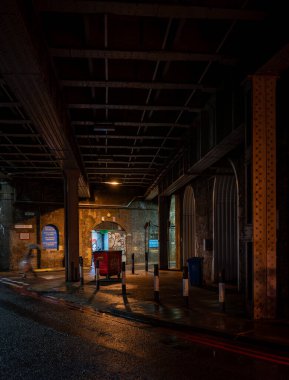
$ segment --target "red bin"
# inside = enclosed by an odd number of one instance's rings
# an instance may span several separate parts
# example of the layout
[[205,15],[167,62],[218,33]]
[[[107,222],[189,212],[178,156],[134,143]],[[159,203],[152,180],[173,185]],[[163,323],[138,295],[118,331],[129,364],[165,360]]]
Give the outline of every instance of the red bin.
[[122,251],[115,251],[109,250],[111,251],[97,251],[93,252],[94,264],[98,259],[99,263],[99,273],[101,276],[105,276],[108,278],[111,276],[116,275],[120,278],[121,270]]

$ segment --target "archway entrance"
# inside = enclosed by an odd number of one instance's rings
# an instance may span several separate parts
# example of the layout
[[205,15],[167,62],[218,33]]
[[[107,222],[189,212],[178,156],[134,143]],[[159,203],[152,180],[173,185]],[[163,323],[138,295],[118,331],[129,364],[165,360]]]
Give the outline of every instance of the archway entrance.
[[239,282],[239,262],[238,229],[238,191],[236,178],[233,172],[230,174],[216,177],[214,187],[214,276],[214,280],[217,281],[219,272],[223,270],[225,271],[225,280],[237,286]]
[[169,236],[168,257],[168,268],[171,269],[175,269],[177,265],[176,260],[176,239],[175,218],[175,213],[176,215],[175,206],[175,197],[176,196],[172,195],[170,204],[170,208],[169,229]]
[[94,227],[94,228],[91,232],[91,236],[92,252],[113,250],[122,251],[122,261],[126,261],[126,231],[118,224],[114,222],[104,221]]

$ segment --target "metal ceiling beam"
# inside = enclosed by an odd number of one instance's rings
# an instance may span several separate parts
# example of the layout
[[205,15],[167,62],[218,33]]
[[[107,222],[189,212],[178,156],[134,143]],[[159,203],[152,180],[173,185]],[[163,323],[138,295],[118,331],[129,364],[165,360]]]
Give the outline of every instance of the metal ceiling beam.
[[[127,174],[121,174],[123,175],[118,175],[117,178],[121,178],[124,181],[130,181],[141,180],[142,182],[146,182],[151,183],[151,179],[147,178],[143,178],[143,175],[136,174],[132,177],[127,177],[126,178]],[[90,178],[96,180],[96,179],[100,182],[101,182],[106,179],[103,178],[107,178],[101,174],[99,175],[94,175],[96,176],[91,175]]]
[[[45,172],[42,170],[36,170],[32,168],[19,168],[21,167],[15,169],[23,169],[27,170],[31,169],[31,171],[26,172],[21,170],[21,172],[14,172],[12,171],[7,174],[10,175],[42,175],[46,176],[46,174],[51,175],[56,175],[60,174],[63,176],[62,172],[61,170],[57,171],[56,172],[54,167],[52,171],[53,172]],[[45,170],[49,170],[50,168],[49,169],[45,168],[43,169]],[[10,170],[13,168],[9,168]],[[54,169],[54,173],[53,171]]]
[[18,102],[1,102],[0,104],[0,108],[8,108],[19,107],[22,105]]
[[0,137],[15,137],[26,138],[30,138],[41,137],[41,135],[40,134],[32,133],[9,133],[1,132],[0,130]]
[[231,57],[226,57],[220,54],[216,54],[194,53],[186,52],[158,51],[132,51],[110,50],[84,49],[56,48],[49,48],[50,52],[53,57],[68,58],[79,58],[102,59],[131,60],[154,61],[164,61],[169,62],[173,61],[198,62],[219,62],[225,64],[235,64],[236,60]]
[[[109,135],[111,134],[101,135],[92,134],[86,135],[79,135],[79,134],[75,136],[78,138],[90,138],[109,139],[125,139],[144,140],[162,140],[166,137],[165,136],[153,136],[145,135],[140,136],[124,135]],[[167,140],[179,141],[182,139],[179,137],[167,137]]]
[[68,104],[69,109],[99,109],[99,110],[103,109],[116,110],[130,110],[135,111],[133,110],[148,111],[179,111],[186,112],[184,111],[198,113],[203,109],[199,108],[196,108],[180,106],[164,106],[142,105],[128,105],[96,104],[88,104],[82,103],[78,104],[74,103],[76,104]]
[[54,156],[50,153],[44,153],[38,152],[40,153],[24,152],[1,152],[1,156],[15,156],[24,155],[28,157],[31,156],[44,156],[51,157],[54,161]]
[[15,119],[11,120],[13,119],[1,119],[0,122],[0,124],[14,125],[15,124],[27,124],[32,122],[29,120]]
[[[11,103],[7,106],[21,106],[27,116],[33,123],[36,129],[43,137],[47,145],[55,155],[55,158],[59,160],[59,165],[65,168],[78,168],[83,169],[81,159],[78,155],[78,149],[71,137],[69,120],[65,113],[61,111],[61,101],[53,69],[48,58],[48,53],[39,42],[38,37],[28,24],[28,20],[27,13],[24,17],[25,5],[15,0],[1,0],[0,25],[0,72],[5,82],[9,84],[9,88],[19,103]],[[85,197],[90,197],[89,188],[82,170],[79,180],[79,195]],[[22,145],[24,147],[31,148],[36,146]]]
[[123,16],[129,16],[163,18],[194,19],[215,20],[240,20],[247,21],[252,20],[256,21],[264,19],[266,13],[254,10],[234,9],[206,7],[183,5],[177,5],[137,3],[123,3],[107,1],[83,1],[77,0],[73,1],[65,0],[34,0],[37,9],[42,12],[82,13],[91,14],[105,13]]
[[189,129],[192,125],[188,124],[170,123],[145,122],[106,122],[84,121],[72,121],[72,125],[86,126],[105,127],[109,128],[110,127],[135,127],[139,128],[144,127],[165,127],[184,128]]
[[[133,165],[131,166],[138,165],[147,165],[151,164],[151,161],[120,161],[116,160],[110,161],[100,160],[102,161],[94,160],[92,161],[88,160],[84,160],[84,165],[85,163],[86,168],[89,167],[87,164],[93,164],[93,166],[95,166],[99,163],[102,163],[108,165],[120,165],[118,164],[125,165]],[[163,164],[157,163],[155,163],[152,165],[161,167],[162,165]],[[10,161],[12,162],[18,162],[18,160],[16,161]],[[20,159],[19,162],[23,162]],[[41,162],[43,161],[38,161]],[[148,166],[144,167],[145,168]]]
[[[153,154],[114,154],[107,157],[110,159],[112,159],[120,157],[121,158],[126,158],[124,157],[133,158],[150,158],[156,156]],[[102,159],[103,159],[107,158],[103,155],[98,154],[94,153],[90,154],[88,153],[84,153],[83,152],[82,157],[98,157]],[[158,156],[159,159],[163,159],[163,160],[167,159],[167,156]]]
[[289,44],[287,44],[281,49],[267,62],[261,67],[257,70],[256,74],[265,75],[273,75],[280,76],[283,72],[287,70],[289,66]]
[[7,144],[3,143],[5,144],[0,143],[0,146],[3,147],[13,147],[18,148],[16,147],[29,148],[38,148],[40,149],[41,147],[45,147],[47,146],[42,146],[38,144],[21,144],[13,143]]
[[217,91],[217,87],[213,86],[208,86],[199,84],[187,83],[173,83],[163,82],[165,83],[157,82],[131,82],[123,81],[125,82],[117,81],[105,81],[83,80],[61,80],[61,84],[66,87],[76,87],[109,88],[119,88],[123,89],[127,88],[132,89],[140,89],[169,90],[199,90],[203,92],[213,93]]
[[133,176],[138,173],[139,174],[144,174],[154,176],[154,174],[147,174],[150,173],[156,173],[156,170],[154,169],[147,169],[146,168],[145,173],[143,169],[134,168],[133,173],[131,168],[102,168],[104,169],[98,168],[100,169],[91,170],[87,170],[87,173],[88,175],[93,174],[107,174],[111,175],[111,174],[115,175],[119,175],[124,174],[129,176]]
[[[89,145],[86,144],[86,145],[79,144],[79,147],[82,148],[89,149],[87,148],[94,149],[117,149],[115,150],[124,149],[132,149],[139,150],[148,149],[146,150],[155,149],[172,150],[176,150],[175,149],[174,147],[166,147],[164,146],[160,148],[159,146],[131,146],[127,145],[123,146],[117,145],[97,145],[93,144]],[[1,143],[0,145],[1,147]]]
[[[47,160],[43,159],[42,160],[36,159],[29,159],[29,162],[33,162],[46,163],[46,164],[51,163],[57,163],[57,161],[52,159]],[[23,158],[21,159],[15,159],[11,158],[13,159],[9,159],[9,162],[20,162],[24,163]],[[1,157],[3,157],[5,154],[6,153],[1,153]],[[26,154],[25,155],[26,157]]]
[[[53,166],[48,166],[46,167],[38,166],[36,169],[35,166],[13,166],[13,167],[1,165],[2,171],[3,169],[10,170],[30,170],[34,173],[35,173],[35,169],[42,170],[46,170],[50,171],[50,170],[54,171],[58,169],[58,168],[59,167]],[[59,168],[60,171],[62,169],[60,168]],[[47,164],[47,162],[44,163]]]
[[140,179],[137,178],[132,181],[127,181],[127,179],[122,177],[118,177],[112,176],[110,177],[98,178],[89,178],[91,184],[92,183],[96,183],[101,184],[99,183],[104,183],[110,180],[111,177],[113,177],[116,179],[117,179],[120,184],[121,185],[125,185],[130,186],[134,184],[135,183],[139,186],[147,187],[151,182],[152,181],[144,182]]

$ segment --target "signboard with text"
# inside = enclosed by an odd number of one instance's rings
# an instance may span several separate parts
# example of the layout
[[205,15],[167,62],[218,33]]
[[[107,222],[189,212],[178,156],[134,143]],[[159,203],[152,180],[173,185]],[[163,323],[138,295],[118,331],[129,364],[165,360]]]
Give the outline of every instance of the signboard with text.
[[155,239],[150,239],[149,242],[149,248],[158,248],[159,246],[159,241]]
[[42,245],[43,249],[53,250],[58,250],[59,239],[58,238],[58,231],[56,227],[52,225],[47,225],[43,228],[42,233]]

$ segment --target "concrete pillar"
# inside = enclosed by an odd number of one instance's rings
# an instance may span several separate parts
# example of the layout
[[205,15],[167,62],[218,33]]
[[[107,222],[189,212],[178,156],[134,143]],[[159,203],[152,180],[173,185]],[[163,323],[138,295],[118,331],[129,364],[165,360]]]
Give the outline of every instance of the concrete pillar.
[[11,253],[10,240],[10,229],[13,223],[13,210],[14,194],[14,190],[10,184],[4,181],[0,181],[0,271],[9,270],[10,266]]
[[170,198],[165,196],[159,196],[158,202],[159,220],[159,243],[160,265],[160,269],[168,269],[168,251],[169,229],[169,216]]
[[256,75],[252,77],[252,169],[253,195],[253,309],[253,313],[254,319],[271,318],[275,318],[276,314],[276,77]]
[[66,169],[64,173],[65,177],[64,188],[64,198],[65,202],[64,206],[64,210],[65,242],[65,265],[66,281],[79,281],[79,221],[78,198],[78,182],[80,173],[78,169]]

